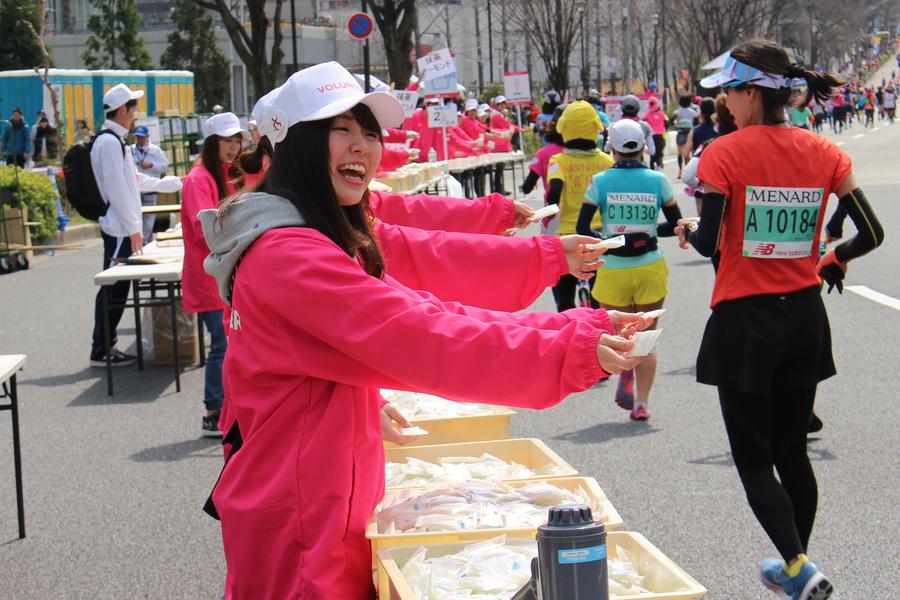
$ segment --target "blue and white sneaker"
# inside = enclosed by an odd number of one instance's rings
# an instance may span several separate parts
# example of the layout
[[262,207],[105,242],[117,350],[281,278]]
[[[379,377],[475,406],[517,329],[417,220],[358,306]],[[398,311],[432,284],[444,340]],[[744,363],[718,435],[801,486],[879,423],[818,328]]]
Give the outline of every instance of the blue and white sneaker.
[[785,570],[784,561],[772,558],[768,558],[763,561],[760,568],[760,575],[763,585],[772,591],[792,600],[827,600],[833,593],[833,585],[814,563],[808,560],[804,562],[799,573],[794,577],[790,577]]

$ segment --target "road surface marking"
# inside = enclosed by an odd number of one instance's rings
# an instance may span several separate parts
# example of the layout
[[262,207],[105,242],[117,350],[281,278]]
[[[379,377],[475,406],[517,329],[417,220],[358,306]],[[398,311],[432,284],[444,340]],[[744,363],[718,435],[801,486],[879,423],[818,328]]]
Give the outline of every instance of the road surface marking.
[[844,286],[847,290],[855,293],[875,302],[879,303],[894,309],[900,311],[900,300],[878,292],[866,286],[856,285],[851,286]]
[[677,161],[677,157],[674,158],[664,159],[664,164],[669,164]]
[[874,132],[879,130],[879,128],[877,127],[873,127],[871,131]]
[[853,136],[853,139],[857,139],[865,136],[863,135],[865,134],[858,134]]
[[835,142],[836,147],[837,146],[841,146],[845,144],[845,142],[843,141],[837,141],[839,142]]

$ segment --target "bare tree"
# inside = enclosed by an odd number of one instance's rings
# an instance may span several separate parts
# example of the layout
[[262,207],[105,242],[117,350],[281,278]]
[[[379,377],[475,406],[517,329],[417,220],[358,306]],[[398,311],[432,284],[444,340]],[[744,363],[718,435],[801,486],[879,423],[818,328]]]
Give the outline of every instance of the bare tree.
[[410,56],[414,48],[413,37],[417,22],[417,11],[416,0],[369,0],[368,6],[383,38],[388,64],[390,79],[400,88],[405,86],[412,71]]
[[62,136],[63,123],[59,107],[59,99],[56,88],[51,85],[49,78],[49,70],[52,60],[49,52],[44,41],[44,37],[46,30],[47,13],[44,0],[38,0],[38,6],[40,18],[39,25],[39,31],[35,29],[33,24],[27,20],[22,21],[31,33],[42,57],[43,70],[37,66],[33,67],[35,72],[40,76],[50,96],[52,108],[56,125],[55,134],[58,155],[63,156],[65,149]]
[[584,3],[570,0],[518,0],[517,5],[511,12],[511,18],[528,36],[530,43],[536,50],[546,69],[550,83],[562,93],[569,88],[569,66],[575,38],[583,15]]
[[[246,67],[254,86],[257,98],[280,84],[282,79],[282,66],[284,55],[281,46],[283,38],[281,13],[284,0],[274,0],[274,10],[271,20],[266,12],[267,0],[193,0],[196,4],[219,14],[236,52]],[[267,37],[270,24],[274,27],[271,54],[267,54]],[[242,18],[242,5],[246,5],[246,17],[250,24],[250,33],[245,27]]]

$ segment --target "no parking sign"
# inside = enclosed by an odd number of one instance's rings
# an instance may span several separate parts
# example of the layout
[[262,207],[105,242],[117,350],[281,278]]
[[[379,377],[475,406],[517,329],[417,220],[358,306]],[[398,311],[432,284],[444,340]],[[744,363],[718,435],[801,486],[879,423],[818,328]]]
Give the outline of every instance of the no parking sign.
[[374,24],[372,18],[365,13],[355,13],[348,19],[348,29],[351,36],[360,40],[364,40],[372,35],[374,28]]

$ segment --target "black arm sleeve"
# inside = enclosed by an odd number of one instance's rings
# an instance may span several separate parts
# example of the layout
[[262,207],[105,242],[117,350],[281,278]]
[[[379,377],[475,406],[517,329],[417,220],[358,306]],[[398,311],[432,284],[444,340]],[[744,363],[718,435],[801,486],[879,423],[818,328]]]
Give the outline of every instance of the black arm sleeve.
[[534,188],[539,178],[538,174],[531,170],[529,170],[527,177],[522,185],[521,190],[524,194],[529,194]]
[[583,203],[580,210],[576,227],[577,234],[591,236],[597,238],[601,237],[600,233],[591,228],[591,221],[598,207],[595,204]]
[[550,187],[547,198],[547,204],[559,204],[560,202],[562,192],[564,185],[563,181],[559,179],[555,179],[550,182]]
[[844,221],[848,214],[847,210],[843,202],[839,202],[838,206],[832,216],[829,220],[825,227],[829,235],[833,239],[840,239],[843,235],[842,229]]
[[677,221],[682,218],[679,206],[674,202],[671,206],[663,205],[662,210],[666,219],[666,223],[658,225],[657,230],[657,237],[670,237],[675,236],[674,229],[677,225]]
[[857,258],[869,252],[881,244],[884,238],[884,232],[882,227],[861,189],[857,188],[840,198],[840,206],[844,207],[859,232],[854,237],[835,248],[835,255],[840,262],[844,263],[852,259]]
[[699,228],[689,234],[688,240],[699,253],[706,257],[712,257],[718,249],[725,212],[726,198],[722,193],[706,193],[703,198]]

